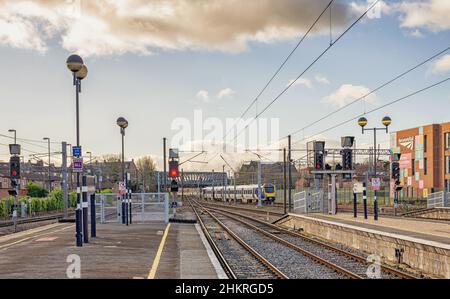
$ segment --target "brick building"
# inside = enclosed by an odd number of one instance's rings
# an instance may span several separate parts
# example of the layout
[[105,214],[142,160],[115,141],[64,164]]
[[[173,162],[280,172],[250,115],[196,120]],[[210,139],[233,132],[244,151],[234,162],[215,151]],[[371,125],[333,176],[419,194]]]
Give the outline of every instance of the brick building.
[[394,153],[401,153],[400,167],[401,183],[404,187],[400,194],[400,198],[413,198],[422,197],[426,198],[429,194],[438,191],[445,190],[450,191],[450,122],[440,124],[433,124],[420,127],[403,130],[391,134],[391,148]]

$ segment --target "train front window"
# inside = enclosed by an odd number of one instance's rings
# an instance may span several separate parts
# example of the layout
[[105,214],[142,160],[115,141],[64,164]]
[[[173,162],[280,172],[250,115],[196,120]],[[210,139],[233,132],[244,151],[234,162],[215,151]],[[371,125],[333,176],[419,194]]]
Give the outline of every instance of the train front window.
[[266,186],[265,188],[265,192],[268,193],[273,193],[274,191],[274,187],[272,186]]

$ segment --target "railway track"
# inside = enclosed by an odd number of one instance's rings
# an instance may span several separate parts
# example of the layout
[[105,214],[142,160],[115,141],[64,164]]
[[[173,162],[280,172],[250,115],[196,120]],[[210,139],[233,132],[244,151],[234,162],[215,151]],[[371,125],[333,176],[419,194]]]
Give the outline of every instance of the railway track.
[[363,278],[349,271],[306,251],[291,243],[285,242],[275,239],[264,232],[258,230],[253,227],[242,225],[241,221],[230,216],[219,213],[215,210],[208,207],[204,207],[193,200],[194,209],[199,209],[212,217],[214,217],[232,232],[242,238],[245,242],[274,266],[290,278],[319,278],[342,279],[349,278],[358,279]]
[[226,226],[223,222],[206,210],[202,208],[197,208],[189,201],[190,204],[208,241],[227,275],[231,279],[287,279],[288,277],[257,252],[249,245]]
[[[64,216],[62,213],[60,214],[49,215],[36,217],[23,219],[18,219],[17,222],[18,225],[33,223],[45,221],[56,220],[62,219]],[[14,222],[11,220],[7,220],[9,221],[4,221],[0,222],[0,228],[9,227],[14,225]]]
[[[208,209],[213,210],[242,224],[294,249],[301,253],[309,255],[318,262],[338,271],[344,270],[348,271],[347,276],[353,278],[372,278],[374,274],[368,277],[367,270],[370,264],[365,257],[352,253],[298,233],[285,229],[259,219],[255,218],[255,215],[248,216],[241,213],[236,213],[226,209],[212,208],[208,206]],[[401,278],[404,279],[414,279],[418,277],[386,265],[379,264],[380,272],[378,278],[389,279]]]

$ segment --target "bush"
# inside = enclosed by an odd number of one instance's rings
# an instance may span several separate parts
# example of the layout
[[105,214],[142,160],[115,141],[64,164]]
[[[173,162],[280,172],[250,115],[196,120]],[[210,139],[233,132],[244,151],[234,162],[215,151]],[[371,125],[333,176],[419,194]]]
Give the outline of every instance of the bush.
[[32,182],[29,182],[27,186],[27,188],[28,196],[34,198],[44,198],[48,196],[48,191],[40,186]]
[[113,193],[113,190],[111,189],[105,189],[100,192],[103,194],[109,194]]

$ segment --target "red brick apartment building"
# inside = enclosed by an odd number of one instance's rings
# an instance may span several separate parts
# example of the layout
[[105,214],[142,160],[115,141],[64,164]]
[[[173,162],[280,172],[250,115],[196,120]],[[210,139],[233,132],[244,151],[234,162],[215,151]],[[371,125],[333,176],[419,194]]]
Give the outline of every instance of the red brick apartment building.
[[401,153],[400,165],[401,171],[401,183],[404,187],[400,194],[400,198],[414,198],[421,197],[425,198],[431,193],[444,190],[450,191],[450,122],[440,124],[435,124],[399,131],[391,134],[391,148],[394,153]]

